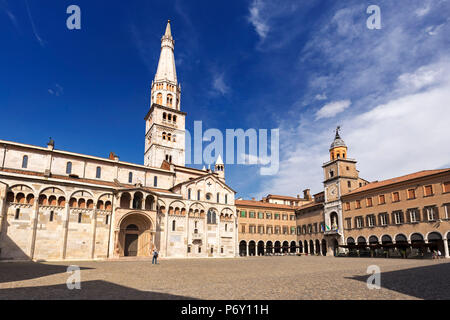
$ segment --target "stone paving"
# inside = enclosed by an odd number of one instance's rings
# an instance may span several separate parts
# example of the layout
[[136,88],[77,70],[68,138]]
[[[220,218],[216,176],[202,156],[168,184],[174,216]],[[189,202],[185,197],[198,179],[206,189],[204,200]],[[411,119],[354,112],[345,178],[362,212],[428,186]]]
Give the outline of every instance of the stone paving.
[[[287,256],[285,257],[250,257],[230,259],[182,259],[160,260],[158,265],[152,265],[150,261],[123,261],[40,263],[26,262],[0,263],[0,299],[223,299],[227,300],[240,299],[259,299],[282,300],[313,299],[450,299],[450,260],[412,260],[369,258],[342,258],[302,256]],[[66,284],[69,274],[65,271],[70,264],[81,266],[81,290],[68,290]],[[366,281],[369,276],[366,272],[368,265],[378,265],[381,270],[381,290],[371,290],[367,288]]]

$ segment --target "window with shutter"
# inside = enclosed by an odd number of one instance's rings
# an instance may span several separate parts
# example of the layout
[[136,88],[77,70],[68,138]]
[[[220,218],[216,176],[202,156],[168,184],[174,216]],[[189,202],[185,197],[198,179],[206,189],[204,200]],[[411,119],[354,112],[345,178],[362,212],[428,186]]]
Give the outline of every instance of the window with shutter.
[[433,194],[432,185],[428,185],[424,187],[424,196],[431,196]]
[[443,192],[445,193],[450,192],[450,181],[446,182],[443,184]]

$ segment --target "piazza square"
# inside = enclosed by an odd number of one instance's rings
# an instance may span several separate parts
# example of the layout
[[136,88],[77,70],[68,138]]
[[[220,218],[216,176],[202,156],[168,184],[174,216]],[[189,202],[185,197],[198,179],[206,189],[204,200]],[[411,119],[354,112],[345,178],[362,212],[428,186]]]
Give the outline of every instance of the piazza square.
[[[444,260],[416,260],[369,258],[344,258],[305,256],[223,258],[211,259],[162,259],[158,265],[152,265],[150,260],[132,261],[121,261],[45,263],[19,262],[2,264],[0,276],[0,300],[8,299],[105,300],[128,299],[173,300],[196,299],[219,300],[358,300],[366,299],[385,300],[433,299],[440,300],[450,299],[450,264]],[[378,265],[381,272],[381,289],[368,289],[366,282],[369,276],[366,271],[369,265]],[[81,289],[69,290],[66,283],[70,274],[66,272],[69,265],[76,265],[80,267]]]
[[[450,62],[434,42],[422,39],[424,35],[438,39],[448,20],[412,37],[430,51],[406,50],[400,45],[385,49],[379,44],[412,43],[412,39],[394,40],[386,37],[402,19],[380,18],[391,5],[331,4],[330,23],[309,24],[298,47],[282,50],[297,34],[292,27],[272,37],[276,31],[269,16],[280,9],[265,0],[252,0],[248,6],[248,16],[232,23],[253,26],[253,34],[241,29],[228,33],[189,18],[180,1],[175,3],[175,20],[145,17],[140,28],[133,21],[120,21],[129,31],[107,34],[123,38],[115,42],[104,35],[93,37],[84,27],[84,6],[72,5],[67,9],[71,19],[58,41],[84,41],[97,48],[82,52],[83,46],[64,51],[74,66],[56,79],[41,79],[48,70],[34,71],[36,50],[19,44],[2,69],[12,68],[9,81],[0,82],[0,101],[4,111],[0,128],[0,300],[256,300],[450,300],[450,163],[449,140]],[[44,53],[52,44],[42,39],[33,19],[34,7],[24,1],[34,40]],[[20,29],[10,0],[3,0],[2,7],[17,33]],[[419,19],[432,10],[445,13],[443,0],[439,5],[411,10]],[[137,11],[157,13],[156,4],[145,3]],[[231,52],[213,42],[232,35],[233,40],[219,40],[235,49]],[[403,53],[385,63],[387,52],[394,54],[401,47]],[[23,53],[31,52],[32,61],[16,59]],[[123,13],[125,4],[116,4],[116,13]],[[212,18],[198,10],[192,10],[206,20]],[[264,47],[276,37],[280,42]],[[409,52],[417,52],[416,60],[408,56]],[[368,35],[381,37],[372,43]],[[339,41],[324,39],[334,34]],[[368,22],[357,20],[369,14]],[[430,56],[427,64],[418,58]],[[193,31],[203,25],[203,33]]]

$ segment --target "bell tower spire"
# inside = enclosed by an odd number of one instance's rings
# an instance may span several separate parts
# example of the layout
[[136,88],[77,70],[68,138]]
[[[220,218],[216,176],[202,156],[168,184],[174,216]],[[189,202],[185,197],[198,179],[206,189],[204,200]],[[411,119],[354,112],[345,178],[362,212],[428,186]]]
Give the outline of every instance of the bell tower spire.
[[180,110],[180,96],[181,90],[177,80],[176,68],[174,54],[174,48],[175,42],[172,36],[171,29],[170,20],[168,20],[165,32],[161,40],[161,49],[159,61],[155,77],[152,86],[152,102],[161,105]]
[[151,107],[146,117],[146,134],[144,164],[148,166],[160,167],[163,161],[165,161],[181,166],[185,166],[185,119],[186,113],[180,111],[180,102],[181,88],[178,83],[177,78],[174,54],[174,46],[175,42],[172,35],[170,20],[168,20],[164,34],[161,39],[161,47],[160,56],[156,73],[151,88]]

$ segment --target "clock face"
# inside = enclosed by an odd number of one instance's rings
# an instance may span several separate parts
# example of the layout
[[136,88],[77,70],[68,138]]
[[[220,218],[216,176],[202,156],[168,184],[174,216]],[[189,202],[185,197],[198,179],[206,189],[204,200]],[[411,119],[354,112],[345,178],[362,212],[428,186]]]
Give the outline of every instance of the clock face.
[[335,198],[337,195],[337,187],[333,185],[334,186],[330,186],[328,190],[329,191],[329,195],[331,198]]

